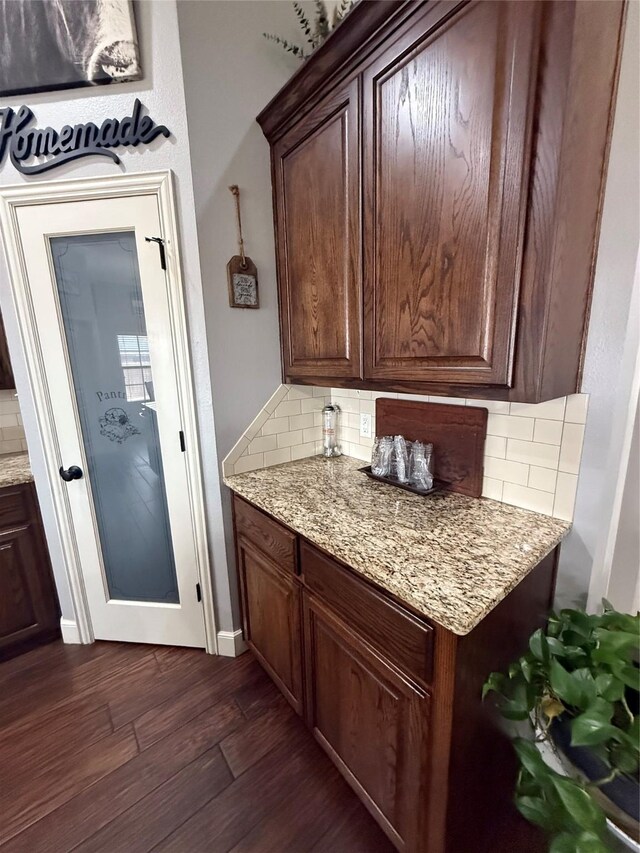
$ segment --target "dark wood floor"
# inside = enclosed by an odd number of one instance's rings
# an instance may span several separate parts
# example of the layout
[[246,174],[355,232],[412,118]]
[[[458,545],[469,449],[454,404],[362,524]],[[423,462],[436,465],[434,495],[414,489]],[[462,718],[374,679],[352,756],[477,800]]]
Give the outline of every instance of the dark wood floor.
[[237,659],[210,657],[199,651],[108,643],[77,647],[54,643],[0,665],[0,852],[5,853],[60,853],[73,850],[130,853],[155,850],[179,853],[250,853],[391,853],[391,845],[255,661],[247,654]]

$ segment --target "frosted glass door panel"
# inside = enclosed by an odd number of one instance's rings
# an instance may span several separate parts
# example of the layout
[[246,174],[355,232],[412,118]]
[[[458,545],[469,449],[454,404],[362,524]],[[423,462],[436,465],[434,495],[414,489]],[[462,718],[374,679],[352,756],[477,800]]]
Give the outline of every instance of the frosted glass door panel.
[[55,274],[79,414],[91,488],[109,597],[116,600],[179,603],[156,413],[158,404],[171,405],[171,401],[157,401],[155,395],[134,231],[50,238]]

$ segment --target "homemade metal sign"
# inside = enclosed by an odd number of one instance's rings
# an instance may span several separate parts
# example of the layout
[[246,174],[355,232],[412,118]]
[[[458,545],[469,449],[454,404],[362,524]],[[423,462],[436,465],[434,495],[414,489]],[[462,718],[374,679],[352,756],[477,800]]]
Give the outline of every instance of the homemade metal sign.
[[105,119],[99,127],[94,123],[66,125],[59,131],[49,127],[43,129],[30,127],[34,119],[34,112],[28,107],[23,105],[16,111],[9,107],[0,109],[0,168],[7,154],[15,169],[28,175],[40,174],[68,162],[87,156],[106,156],[118,165],[122,161],[112,149],[120,147],[146,145],[159,136],[169,137],[171,133],[165,125],[158,125],[148,114],[143,114],[143,104],[136,98],[131,114],[121,119]]
[[235,199],[237,228],[238,232],[238,242],[240,254],[232,257],[227,265],[229,300],[230,306],[236,308],[259,308],[259,302],[257,268],[250,258],[245,255],[240,209],[239,188],[236,184],[228,187]]

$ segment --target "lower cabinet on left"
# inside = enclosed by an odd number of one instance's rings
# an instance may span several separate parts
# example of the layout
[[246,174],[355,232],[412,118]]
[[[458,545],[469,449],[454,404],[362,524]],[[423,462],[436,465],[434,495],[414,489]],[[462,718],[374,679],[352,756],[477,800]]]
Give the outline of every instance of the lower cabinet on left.
[[60,635],[59,617],[60,613],[34,487],[30,483],[0,488],[0,660],[14,656],[33,646],[53,640]]
[[246,642],[279,687],[298,714],[303,714],[302,666],[301,597],[300,585],[294,574],[281,567],[245,537],[238,535],[237,550],[243,610],[244,634]]

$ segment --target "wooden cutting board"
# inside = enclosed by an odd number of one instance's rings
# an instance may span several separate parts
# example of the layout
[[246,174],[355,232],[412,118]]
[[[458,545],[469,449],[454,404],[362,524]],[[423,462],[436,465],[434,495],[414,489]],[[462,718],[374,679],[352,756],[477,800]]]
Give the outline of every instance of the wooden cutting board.
[[399,434],[412,441],[432,442],[434,449],[434,477],[450,484],[447,490],[478,498],[482,494],[484,449],[487,427],[488,409],[480,407],[442,404],[386,398],[377,398],[376,403],[376,435],[381,436]]

